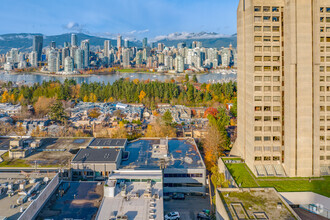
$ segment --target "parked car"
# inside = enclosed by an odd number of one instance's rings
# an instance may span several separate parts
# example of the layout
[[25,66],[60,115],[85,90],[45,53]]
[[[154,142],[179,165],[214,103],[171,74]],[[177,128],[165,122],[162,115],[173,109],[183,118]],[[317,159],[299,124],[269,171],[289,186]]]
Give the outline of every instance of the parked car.
[[174,212],[176,211],[172,212],[171,212],[166,215],[165,215],[164,219],[167,220],[179,220],[180,219],[180,215],[179,212]]
[[182,193],[177,193],[173,195],[172,198],[172,199],[177,200],[184,200],[185,199],[185,195]]
[[208,210],[203,210],[203,211],[198,213],[197,215],[197,219],[210,220],[210,211]]

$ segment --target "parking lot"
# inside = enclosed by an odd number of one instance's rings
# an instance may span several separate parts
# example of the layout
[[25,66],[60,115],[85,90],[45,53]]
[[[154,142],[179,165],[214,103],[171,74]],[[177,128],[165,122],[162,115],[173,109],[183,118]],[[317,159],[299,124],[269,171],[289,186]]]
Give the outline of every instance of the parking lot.
[[205,196],[205,198],[201,196],[187,196],[186,195],[185,200],[176,200],[164,201],[164,210],[165,214],[169,213],[170,212],[175,211],[179,212],[181,217],[180,219],[183,220],[197,220],[197,214],[203,210],[204,209],[209,209],[210,211],[210,201],[208,196]]

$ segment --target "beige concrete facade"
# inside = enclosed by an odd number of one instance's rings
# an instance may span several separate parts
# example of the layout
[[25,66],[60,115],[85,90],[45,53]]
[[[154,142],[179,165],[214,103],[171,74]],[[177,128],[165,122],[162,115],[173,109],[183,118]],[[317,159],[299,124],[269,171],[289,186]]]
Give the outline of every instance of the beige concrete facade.
[[239,152],[252,171],[256,173],[255,166],[270,164],[281,164],[288,176],[319,176],[324,172],[329,172],[330,158],[330,0],[240,0],[237,13],[238,32],[238,135],[235,152]]

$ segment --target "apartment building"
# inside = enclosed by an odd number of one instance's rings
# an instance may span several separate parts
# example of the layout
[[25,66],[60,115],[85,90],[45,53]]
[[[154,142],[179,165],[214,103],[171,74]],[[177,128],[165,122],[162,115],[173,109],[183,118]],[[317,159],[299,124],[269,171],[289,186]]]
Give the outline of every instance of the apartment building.
[[237,13],[238,24],[238,138],[233,150],[233,154],[240,154],[254,173],[259,176],[317,176],[329,174],[330,156],[330,0],[240,0]]

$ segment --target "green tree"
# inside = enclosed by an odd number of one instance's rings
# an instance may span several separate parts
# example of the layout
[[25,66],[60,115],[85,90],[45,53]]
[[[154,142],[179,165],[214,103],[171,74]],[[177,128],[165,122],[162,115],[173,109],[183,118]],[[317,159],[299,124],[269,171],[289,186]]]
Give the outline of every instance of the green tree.
[[67,118],[67,116],[64,110],[62,102],[58,100],[50,107],[49,118],[54,121],[62,123],[66,122]]
[[196,75],[193,75],[193,79],[191,80],[195,83],[198,83],[198,80]]
[[232,108],[230,110],[231,114],[235,117],[237,117],[237,98],[234,98],[234,100]]
[[172,123],[173,119],[171,112],[168,110],[163,114],[162,119],[163,121],[166,125],[170,125]]
[[189,75],[187,73],[185,76],[185,81],[188,82],[189,82]]
[[213,166],[211,169],[212,177],[211,175],[211,180],[215,188],[221,187],[226,188],[228,188],[230,183],[228,180],[226,180],[224,173],[220,173],[219,170],[218,166]]

